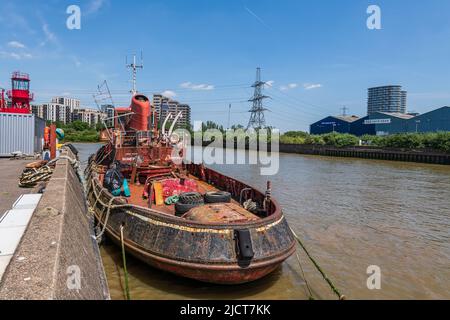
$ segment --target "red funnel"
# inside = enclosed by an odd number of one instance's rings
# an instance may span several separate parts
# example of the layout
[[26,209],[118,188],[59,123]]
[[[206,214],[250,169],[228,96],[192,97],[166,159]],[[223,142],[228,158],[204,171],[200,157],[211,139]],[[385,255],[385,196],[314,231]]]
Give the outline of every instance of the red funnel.
[[150,113],[150,104],[149,100],[146,96],[142,95],[133,96],[130,108],[133,114],[129,123],[129,127],[137,131],[148,131],[148,120]]

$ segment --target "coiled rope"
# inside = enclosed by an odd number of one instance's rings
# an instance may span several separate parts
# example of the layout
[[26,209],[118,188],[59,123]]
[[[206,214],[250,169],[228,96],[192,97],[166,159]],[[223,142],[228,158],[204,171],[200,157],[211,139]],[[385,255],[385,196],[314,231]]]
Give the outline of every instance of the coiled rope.
[[48,165],[45,165],[37,169],[34,168],[30,169],[25,169],[19,179],[19,187],[24,188],[30,188],[34,187],[40,182],[44,182],[49,181],[53,173],[53,169]]
[[36,186],[40,182],[45,182],[49,181],[54,171],[54,167],[55,163],[59,160],[64,159],[68,160],[73,167],[77,171],[79,167],[79,161],[68,156],[62,155],[50,161],[44,165],[38,168],[28,168],[24,170],[19,180],[19,187],[26,188],[31,188]]
[[[290,229],[295,238],[306,254],[318,271],[319,271],[323,278],[328,284],[332,290],[337,296],[340,300],[344,300],[346,299],[345,295],[341,294],[340,292],[333,283],[324,272],[317,262],[315,260],[310,254],[304,245],[301,240],[292,229],[291,227]],[[308,288],[309,290],[309,285]]]

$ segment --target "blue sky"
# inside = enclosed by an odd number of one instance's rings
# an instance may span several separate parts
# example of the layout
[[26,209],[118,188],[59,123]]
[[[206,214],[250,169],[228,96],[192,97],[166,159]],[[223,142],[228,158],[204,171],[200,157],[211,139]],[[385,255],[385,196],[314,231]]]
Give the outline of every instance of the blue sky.
[[[247,125],[251,103],[245,101],[251,97],[256,67],[261,67],[263,79],[271,84],[264,92],[273,98],[266,101],[268,124],[287,130],[307,130],[309,124],[331,114],[339,114],[345,104],[351,114],[364,115],[366,111],[367,87],[388,84],[401,84],[408,93],[408,107],[410,111],[423,112],[450,104],[450,0],[415,1],[405,0],[385,1],[343,0],[339,1],[323,0],[230,0],[226,1],[186,0],[121,1],[117,0],[56,1],[2,1],[2,13],[0,17],[0,86],[9,88],[9,74],[15,70],[30,73],[37,103],[47,102],[52,96],[64,94],[80,98],[83,105],[94,107],[92,94],[99,83],[107,79],[116,105],[125,105],[129,102],[130,75],[125,66],[125,55],[143,52],[145,69],[138,74],[138,89],[148,95],[166,91],[176,95],[174,99],[191,104],[193,120],[212,120],[227,125],[228,103],[232,104],[231,123]],[[372,3],[381,7],[382,30],[370,30],[366,28],[367,8]],[[79,5],[82,11],[81,30],[68,30],[66,8],[72,4]]]

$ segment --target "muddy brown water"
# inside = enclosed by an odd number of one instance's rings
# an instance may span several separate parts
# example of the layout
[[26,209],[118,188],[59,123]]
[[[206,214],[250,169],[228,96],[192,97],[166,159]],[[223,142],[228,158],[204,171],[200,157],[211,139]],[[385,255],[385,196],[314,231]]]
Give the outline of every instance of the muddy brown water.
[[[273,195],[281,204],[290,225],[303,240],[310,252],[339,289],[350,299],[450,299],[450,167],[446,166],[358,159],[321,157],[290,154],[280,154],[280,173],[270,177],[261,176],[257,165],[215,165],[214,168],[264,190],[268,178],[273,183]],[[256,282],[237,286],[221,286],[206,284],[178,277],[150,267],[129,256],[127,262],[132,299],[308,299],[308,293],[305,278],[316,299],[335,299],[334,295],[304,254],[299,250],[303,273],[295,256],[290,258],[272,274]],[[120,248],[107,243],[100,248],[111,292],[112,299],[123,299],[123,273]],[[367,286],[367,268],[372,265],[380,266],[381,272],[381,290],[369,290]],[[98,144],[76,144],[83,161],[98,148]]]

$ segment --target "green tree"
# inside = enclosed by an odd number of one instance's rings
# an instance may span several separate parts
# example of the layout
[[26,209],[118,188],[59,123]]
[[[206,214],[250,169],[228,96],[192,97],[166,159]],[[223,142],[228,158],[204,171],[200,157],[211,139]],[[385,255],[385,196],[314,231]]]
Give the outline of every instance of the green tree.
[[79,120],[78,120],[71,123],[71,127],[77,131],[81,131],[88,130],[90,128],[88,123],[83,122]]

